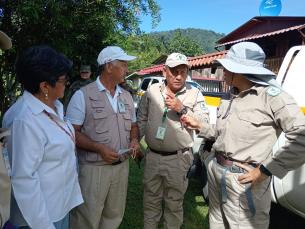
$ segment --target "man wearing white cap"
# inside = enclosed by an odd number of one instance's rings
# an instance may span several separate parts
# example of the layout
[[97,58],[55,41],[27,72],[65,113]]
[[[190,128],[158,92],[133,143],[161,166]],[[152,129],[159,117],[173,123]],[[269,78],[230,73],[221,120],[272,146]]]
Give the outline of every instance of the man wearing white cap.
[[[269,215],[271,200],[270,183],[271,175],[283,178],[288,171],[296,168],[305,163],[305,119],[294,99],[284,91],[275,81],[275,74],[264,67],[265,53],[257,44],[250,42],[242,42],[232,46],[224,59],[217,60],[224,68],[224,75],[226,83],[234,88],[235,92],[228,103],[223,102],[220,107],[217,116],[216,130],[203,123],[199,122],[188,116],[183,116],[182,121],[190,128],[200,130],[200,135],[215,140],[213,147],[215,154],[215,159],[211,161],[208,167],[209,199],[209,221],[211,229],[226,228],[247,228],[264,229],[269,227]],[[272,158],[272,148],[282,130],[285,134],[288,141]]]
[[136,57],[128,55],[119,47],[115,46],[108,46],[101,51],[97,59],[100,75],[95,81],[82,88],[73,95],[67,109],[67,117],[74,126],[76,133],[76,141],[79,164],[79,179],[84,199],[84,204],[76,208],[71,215],[71,227],[77,229],[114,229],[118,228],[122,220],[124,214],[126,199],[129,167],[128,160],[128,155],[138,150],[138,128],[136,122],[136,116],[132,98],[130,93],[121,88],[118,84],[123,82],[128,69],[128,61],[134,60]]
[[144,229],[157,229],[162,215],[162,203],[164,200],[164,228],[180,228],[183,222],[183,200],[188,184],[187,174],[193,162],[192,148],[193,142],[193,131],[185,129],[179,119],[182,114],[187,114],[196,117],[205,123],[209,122],[208,110],[206,109],[203,96],[199,90],[185,84],[189,67],[186,55],[178,53],[173,53],[168,56],[162,73],[167,80],[163,83],[154,84],[148,88],[140,103],[138,111],[138,122],[140,133],[140,137],[144,136],[148,146],[148,150],[145,158],[144,177]]
[[[2,228],[5,223],[8,219],[9,218],[10,206],[11,185],[7,170],[6,168],[9,164],[8,160],[5,161],[4,158],[9,158],[5,156],[3,157],[2,151],[3,143],[2,141],[4,137],[8,135],[9,132],[6,130],[1,128],[0,131],[0,228]],[[10,49],[12,47],[12,43],[11,40],[4,32],[0,31],[0,48],[4,50]]]

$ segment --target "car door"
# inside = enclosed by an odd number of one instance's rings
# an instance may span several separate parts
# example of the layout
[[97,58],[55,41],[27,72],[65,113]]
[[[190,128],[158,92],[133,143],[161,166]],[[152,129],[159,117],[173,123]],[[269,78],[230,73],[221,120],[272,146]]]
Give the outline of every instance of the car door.
[[[305,71],[305,46],[297,46],[290,49],[285,58],[283,62],[277,78],[277,82],[282,85],[283,90],[293,96],[304,113],[305,109],[305,93],[304,91],[305,79],[304,75]],[[273,179],[273,183],[272,190],[273,200],[279,203],[283,206],[305,218],[305,196],[304,192],[305,188],[305,164],[298,169],[291,171],[282,179],[275,177]],[[282,133],[275,145],[273,149],[273,154],[275,154],[278,149],[285,144],[286,139],[283,133]]]

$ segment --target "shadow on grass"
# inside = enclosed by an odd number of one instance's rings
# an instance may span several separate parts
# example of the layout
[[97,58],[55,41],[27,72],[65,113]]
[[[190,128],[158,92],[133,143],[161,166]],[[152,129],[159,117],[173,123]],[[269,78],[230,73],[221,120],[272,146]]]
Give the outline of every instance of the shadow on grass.
[[[140,170],[134,161],[130,160],[130,166],[129,181],[127,199],[125,214],[122,223],[118,229],[143,229],[143,186],[142,182],[143,176],[143,163],[141,164],[141,168]],[[200,185],[198,180],[190,180],[188,189],[185,195],[184,204],[184,225],[181,227],[184,229],[208,229],[208,207],[204,201],[200,193]]]

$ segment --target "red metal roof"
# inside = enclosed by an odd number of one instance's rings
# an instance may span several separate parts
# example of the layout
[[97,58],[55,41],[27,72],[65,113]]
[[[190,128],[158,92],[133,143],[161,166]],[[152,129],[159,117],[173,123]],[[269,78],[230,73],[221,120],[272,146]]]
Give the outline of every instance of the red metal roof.
[[224,57],[227,52],[228,51],[219,51],[221,52],[216,52],[203,55],[194,57],[189,57],[188,59],[190,66],[191,69],[194,68],[205,65],[209,65],[212,64],[213,61],[217,59],[221,59],[224,58]]
[[163,69],[164,64],[159,64],[161,65],[155,65],[142,69],[136,73],[139,75],[145,75],[155,73],[161,73],[162,71],[162,67]]
[[304,29],[305,27],[305,17],[254,17],[244,24],[224,37],[217,41],[218,45],[216,47],[224,46],[225,45],[237,43],[243,41],[252,40],[265,37],[272,36],[292,31]]
[[[188,59],[190,66],[191,69],[206,65],[212,64],[213,61],[217,59],[220,59],[224,57],[227,51],[222,51],[220,52],[216,52],[203,55],[194,57],[189,57]],[[136,73],[139,75],[141,75],[154,74],[161,73],[163,68],[164,64],[159,64],[161,65],[155,65],[142,69]]]

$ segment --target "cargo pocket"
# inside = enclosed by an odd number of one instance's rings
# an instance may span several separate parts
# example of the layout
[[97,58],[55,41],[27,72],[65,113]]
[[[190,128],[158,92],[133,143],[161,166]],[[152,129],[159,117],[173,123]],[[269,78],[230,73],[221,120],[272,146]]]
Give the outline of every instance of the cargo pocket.
[[193,163],[193,156],[192,152],[188,151],[187,151],[183,153],[179,152],[178,155],[179,160],[180,164],[180,167],[185,173],[186,176],[188,171],[189,170]]
[[[259,219],[260,218],[265,216],[268,215],[270,209],[271,199],[271,193],[269,189],[268,188],[268,182],[264,182],[254,186],[251,186],[251,192],[252,200],[254,204],[255,212],[256,210],[255,218]],[[239,198],[239,207],[240,205],[239,214],[239,218],[240,220],[253,218],[253,216],[249,206],[249,204],[246,193],[246,188],[243,184],[244,188],[242,192],[240,193]],[[236,179],[236,183],[237,181],[240,186],[240,184]]]
[[95,110],[93,114],[93,116],[95,127],[96,133],[101,134],[107,132],[108,130],[107,116],[108,116],[106,112],[102,110]]
[[130,140],[130,134],[132,122],[130,113],[127,113],[127,112],[123,114],[124,124],[125,129],[126,133],[126,139],[129,144]]
[[123,115],[125,128],[126,131],[130,131],[131,129],[131,115],[128,113],[126,113]]

